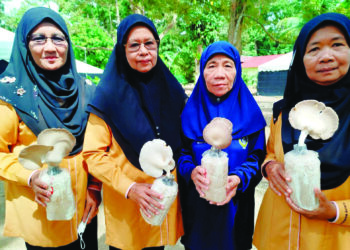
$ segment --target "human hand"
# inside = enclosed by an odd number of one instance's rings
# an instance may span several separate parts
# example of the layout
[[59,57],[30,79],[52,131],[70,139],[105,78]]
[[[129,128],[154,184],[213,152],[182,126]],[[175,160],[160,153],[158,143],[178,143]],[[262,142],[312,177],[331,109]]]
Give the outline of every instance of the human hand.
[[48,185],[40,180],[40,174],[41,170],[36,170],[32,175],[30,181],[30,186],[34,192],[35,194],[35,201],[40,205],[44,207],[47,207],[46,202],[49,202],[52,194],[48,189]]
[[335,206],[332,202],[328,200],[324,194],[319,189],[315,188],[314,191],[315,191],[315,195],[319,200],[319,207],[316,209],[312,211],[305,210],[299,207],[292,201],[290,197],[287,197],[286,200],[287,204],[296,212],[310,219],[327,220],[331,219],[336,217],[337,211]]
[[191,174],[191,178],[195,185],[196,189],[201,197],[204,197],[205,194],[204,194],[203,190],[208,190],[210,181],[209,180],[208,176],[207,178],[207,173],[206,169],[200,166],[196,166],[198,167],[194,168]]
[[217,202],[210,202],[210,204],[214,204],[220,206],[227,204],[236,194],[237,188],[241,181],[239,177],[236,175],[231,175],[233,176],[228,176],[226,188],[226,197],[224,201],[216,203]]
[[291,178],[286,175],[284,168],[284,164],[281,163],[276,161],[271,161],[265,166],[265,170],[269,181],[269,185],[272,190],[278,195],[281,196],[282,192],[286,197],[289,197],[292,192],[287,183],[291,181]]
[[98,211],[98,208],[101,202],[101,192],[96,190],[91,189],[87,189],[86,198],[85,207],[82,220],[85,223],[88,218],[87,224],[89,224],[93,218],[97,215]]
[[160,209],[164,209],[164,206],[157,201],[163,199],[163,195],[160,194],[151,189],[152,184],[142,183],[135,183],[130,189],[128,196],[130,199],[137,203],[137,204],[143,212],[147,217],[151,217],[160,213],[157,211]]

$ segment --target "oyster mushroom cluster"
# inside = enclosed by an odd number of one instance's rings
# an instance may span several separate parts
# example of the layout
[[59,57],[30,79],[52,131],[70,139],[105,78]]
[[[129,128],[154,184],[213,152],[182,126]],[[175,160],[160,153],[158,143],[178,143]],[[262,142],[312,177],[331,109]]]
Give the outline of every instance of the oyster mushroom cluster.
[[226,119],[227,118],[216,117],[204,128],[203,133],[203,137],[206,142],[210,145],[218,149],[222,149],[226,148],[231,144],[232,138],[231,133],[232,135],[232,130],[233,126],[230,120]]
[[163,175],[164,170],[168,175],[175,166],[175,162],[173,159],[173,154],[172,150],[163,140],[159,139],[154,139],[154,140],[146,142],[141,149],[140,154],[139,160],[141,167],[145,173],[153,177],[157,178]]
[[298,145],[301,146],[305,145],[304,141],[309,134],[313,139],[320,139],[325,140],[331,138],[337,129],[339,123],[339,119],[336,113],[332,108],[328,107],[324,104],[315,100],[306,100],[298,103],[295,106],[289,113],[289,121],[292,127],[296,129],[301,130],[301,136],[300,134]]
[[75,137],[71,133],[64,129],[53,128],[44,130],[38,135],[37,140],[37,144],[35,144],[28,146],[21,151],[18,158],[20,163],[26,168],[32,170],[38,169],[42,167],[44,163],[46,163],[51,166],[58,166],[64,157],[65,157],[70,153],[74,146],[76,142]]

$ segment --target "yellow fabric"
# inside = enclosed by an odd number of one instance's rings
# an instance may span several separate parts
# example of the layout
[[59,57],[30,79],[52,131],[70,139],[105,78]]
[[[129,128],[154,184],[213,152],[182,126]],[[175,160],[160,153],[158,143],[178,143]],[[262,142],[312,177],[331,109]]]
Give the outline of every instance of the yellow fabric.
[[[269,187],[264,196],[259,212],[253,239],[253,244],[259,249],[293,249],[310,250],[308,249],[327,250],[334,249],[341,250],[350,249],[350,227],[345,226],[345,222],[341,225],[320,220],[311,220],[292,211],[285,201],[285,197],[276,195]],[[281,114],[276,123],[270,122],[271,133],[268,141],[267,150],[267,157],[265,161],[274,160],[284,163],[284,158],[281,135]],[[348,205],[350,200],[350,177],[340,186],[330,190],[322,191],[330,201],[339,201],[344,200]],[[337,224],[341,219],[339,217]]]
[[34,201],[35,197],[34,193],[27,184],[29,176],[33,171],[24,169],[18,161],[17,157],[20,151],[26,146],[35,142],[37,138],[24,123],[20,121],[13,107],[6,103],[0,101],[0,113],[2,118],[2,123],[0,127],[0,178],[5,181],[6,204],[5,221],[3,234],[6,236],[20,237],[30,244],[45,247],[55,247],[69,244],[77,239],[77,227],[82,218],[85,203],[87,180],[87,175],[86,166],[84,169],[81,153],[73,157],[66,157],[59,166],[70,169],[72,186],[78,213],[75,213],[71,221],[48,221],[46,218],[46,212],[45,208],[39,205]]
[[139,249],[147,247],[169,245],[174,245],[183,233],[182,220],[180,209],[179,199],[177,198],[170,209],[166,218],[161,226],[152,226],[146,223],[140,214],[139,208],[136,203],[129,199],[124,198],[129,187],[133,182],[142,183],[153,183],[154,179],[135,167],[128,161],[121,148],[113,137],[111,130],[105,122],[96,115],[91,114],[89,120],[85,136],[83,151],[83,156],[88,166],[90,174],[91,174],[103,182],[103,197],[105,213],[106,231],[106,244],[125,250],[130,249]]

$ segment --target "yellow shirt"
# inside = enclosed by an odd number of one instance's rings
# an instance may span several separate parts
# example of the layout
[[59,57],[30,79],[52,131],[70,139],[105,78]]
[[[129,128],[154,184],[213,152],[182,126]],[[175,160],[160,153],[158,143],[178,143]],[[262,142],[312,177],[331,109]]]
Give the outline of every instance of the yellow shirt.
[[153,183],[154,179],[132,165],[125,156],[121,148],[113,137],[111,130],[103,120],[94,114],[90,114],[84,141],[83,156],[89,168],[89,172],[103,183],[103,197],[105,213],[106,229],[106,244],[125,250],[168,245],[174,245],[183,233],[182,220],[180,208],[179,199],[177,198],[171,207],[162,225],[160,226],[154,226],[147,224],[141,216],[138,205],[133,201],[125,197],[129,187],[133,182],[142,183]]
[[[267,189],[259,212],[254,235],[253,244],[259,249],[292,249],[311,250],[309,249],[326,250],[334,249],[341,250],[346,250],[350,249],[350,219],[347,214],[350,207],[350,177],[343,184],[333,189],[323,191],[328,200],[336,202],[339,208],[339,215],[334,224],[327,221],[309,219],[291,210],[285,201],[285,197],[276,195],[270,188]],[[267,155],[265,162],[272,160],[280,162],[284,162],[284,154],[282,145],[281,130],[281,114],[275,124],[271,120],[271,133],[267,145]]]
[[34,201],[35,197],[34,193],[28,185],[28,179],[32,171],[22,167],[17,158],[20,151],[25,147],[35,142],[37,138],[32,132],[19,118],[14,108],[10,105],[0,100],[0,112],[2,119],[0,129],[0,179],[5,181],[6,203],[5,222],[3,234],[7,236],[20,237],[30,244],[45,247],[55,247],[69,244],[77,239],[77,228],[82,218],[86,198],[87,176],[87,169],[83,166],[81,154],[63,159],[60,167],[66,168],[70,171],[72,187],[76,205],[78,211],[70,221],[48,221],[46,218],[46,212],[45,208],[39,205]]

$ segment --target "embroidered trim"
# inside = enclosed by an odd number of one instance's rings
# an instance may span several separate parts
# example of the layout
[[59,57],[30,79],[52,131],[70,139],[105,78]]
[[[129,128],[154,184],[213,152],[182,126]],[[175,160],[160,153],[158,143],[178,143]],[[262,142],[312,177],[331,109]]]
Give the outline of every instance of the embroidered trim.
[[0,80],[1,83],[12,83],[16,81],[16,77],[12,77],[6,76],[1,79]]
[[345,216],[343,220],[340,224],[342,224],[347,220],[348,216],[348,209],[345,202],[342,202],[343,206],[344,206]]

